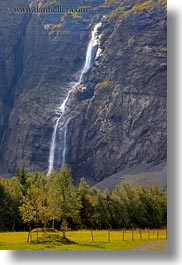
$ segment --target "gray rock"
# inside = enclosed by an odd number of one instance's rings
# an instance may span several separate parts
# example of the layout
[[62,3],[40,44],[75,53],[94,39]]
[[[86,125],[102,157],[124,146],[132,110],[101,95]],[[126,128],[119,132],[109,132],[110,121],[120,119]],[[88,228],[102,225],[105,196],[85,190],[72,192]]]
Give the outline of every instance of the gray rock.
[[[7,175],[13,175],[16,169],[24,164],[30,170],[47,170],[51,137],[56,116],[55,109],[63,100],[67,92],[69,83],[76,80],[79,71],[84,63],[86,47],[90,36],[91,28],[101,17],[105,12],[106,18],[102,30],[101,46],[103,54],[85,77],[85,85],[86,89],[83,93],[79,91],[73,93],[68,103],[68,111],[65,117],[68,121],[67,148],[66,161],[71,168],[75,184],[79,182],[80,177],[85,176],[89,183],[96,183],[116,173],[132,167],[148,164],[157,165],[166,161],[167,130],[166,126],[166,66],[167,58],[166,49],[167,45],[166,32],[166,9],[161,6],[162,1],[152,3],[149,7],[136,10],[136,6],[144,1],[116,1],[111,4],[104,5],[104,1],[93,0],[88,3],[92,7],[88,13],[82,15],[84,19],[74,18],[70,15],[65,16],[61,14],[53,16],[45,15],[11,14],[11,16],[1,12],[0,16],[1,30],[0,44],[2,52],[0,59],[0,171]],[[61,1],[70,8],[74,1]],[[13,1],[19,6],[24,6],[25,1]],[[82,6],[87,4],[85,0],[80,0],[76,3]],[[123,8],[122,11],[116,12],[118,7]],[[59,157],[56,164],[60,166]],[[4,4],[0,3],[1,11]],[[8,0],[7,4],[13,4]]]

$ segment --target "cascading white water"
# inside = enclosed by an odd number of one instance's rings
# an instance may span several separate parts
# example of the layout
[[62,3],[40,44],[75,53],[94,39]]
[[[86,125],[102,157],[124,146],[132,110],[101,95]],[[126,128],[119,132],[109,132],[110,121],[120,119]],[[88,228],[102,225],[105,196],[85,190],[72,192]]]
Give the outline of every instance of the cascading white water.
[[[92,32],[90,41],[89,42],[87,49],[85,63],[80,75],[79,81],[79,85],[82,82],[84,74],[86,74],[90,68],[92,63],[92,55],[93,49],[96,45],[97,46],[97,50],[101,49],[100,48],[100,35],[98,35],[98,29],[102,26],[102,22],[98,22],[100,23],[96,24]],[[95,60],[98,55],[96,52],[96,55]]]
[[[97,45],[97,51],[96,51],[94,60],[96,60],[101,54],[100,43],[100,39],[101,35],[98,34],[98,29],[102,26],[102,22],[98,22],[95,26],[92,32],[90,41],[89,42],[87,49],[85,63],[80,74],[79,81],[74,84],[68,92],[67,96],[66,97],[61,105],[58,110],[55,111],[59,114],[59,116],[55,122],[54,128],[51,141],[49,157],[49,164],[48,171],[47,175],[49,175],[51,171],[51,170],[54,166],[55,153],[56,143],[56,137],[58,129],[58,126],[64,114],[66,109],[66,105],[69,99],[71,92],[81,84],[83,80],[84,75],[88,72],[92,65],[93,50]],[[66,160],[65,160],[67,145],[66,146],[67,128],[67,124],[68,122],[65,123],[64,130],[63,142],[62,153],[62,164],[65,164]]]
[[69,90],[69,91],[66,98],[64,100],[57,112],[58,113],[60,113],[60,115],[57,119],[55,123],[55,124],[52,136],[50,148],[49,159],[49,165],[48,172],[47,174],[49,175],[54,164],[55,151],[56,143],[56,136],[58,128],[59,123],[65,111],[66,104],[68,100],[69,96],[71,92],[71,90]]

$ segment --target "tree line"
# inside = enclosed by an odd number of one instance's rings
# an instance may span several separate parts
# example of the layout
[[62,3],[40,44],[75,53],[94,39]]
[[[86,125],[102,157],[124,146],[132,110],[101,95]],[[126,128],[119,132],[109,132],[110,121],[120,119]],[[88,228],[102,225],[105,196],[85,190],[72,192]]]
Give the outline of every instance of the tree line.
[[52,170],[50,177],[41,172],[26,172],[24,168],[17,171],[16,175],[10,179],[0,178],[0,230],[25,230],[40,227],[46,228],[49,227],[60,229],[64,232],[68,229],[94,229],[147,228],[162,228],[167,226],[167,195],[158,188],[157,184],[154,184],[149,190],[142,187],[132,187],[127,183],[118,186],[111,192],[107,190],[101,191],[94,187],[89,187],[84,178],[81,179],[77,188],[73,184],[73,180],[71,176],[71,171],[65,165],[58,171]]

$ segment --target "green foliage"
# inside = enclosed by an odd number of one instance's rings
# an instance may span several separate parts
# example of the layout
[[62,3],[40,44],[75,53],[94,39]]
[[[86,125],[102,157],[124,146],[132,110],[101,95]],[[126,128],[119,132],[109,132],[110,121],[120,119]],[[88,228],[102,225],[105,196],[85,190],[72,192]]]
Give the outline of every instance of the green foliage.
[[99,85],[96,86],[101,87],[108,87],[113,85],[115,83],[113,81],[105,80],[103,81],[97,84]]
[[26,193],[23,197],[21,204],[21,206],[19,207],[23,222],[28,224],[35,223],[37,224],[40,220],[45,227],[47,225],[49,218],[49,214],[47,206],[47,178],[43,173],[39,172],[35,172],[27,174],[26,183],[25,182],[26,188]]
[[167,7],[167,0],[162,0],[162,7],[166,9]]
[[82,221],[82,226],[83,228],[92,227],[93,223],[94,207],[94,199],[90,192],[89,186],[87,184],[84,178],[83,177],[80,181],[80,183],[78,189],[79,194],[82,207],[81,206],[80,213],[80,217]]
[[8,179],[1,178],[0,181],[0,230],[10,230],[14,231],[16,225],[19,229],[20,219],[20,215],[18,207],[19,207],[22,196],[22,187],[19,181],[16,177],[12,177],[14,178],[8,180]]
[[130,12],[141,12],[145,10],[153,7],[154,3],[156,3],[156,1],[154,0],[149,0],[145,1],[145,2],[134,5]]
[[62,166],[62,168],[57,172],[53,170],[51,173],[49,187],[50,191],[50,203],[53,207],[52,212],[52,219],[62,220],[61,221],[61,227],[64,234],[67,228],[67,223],[68,219],[72,219],[72,220],[77,222],[79,218],[79,211],[81,206],[77,192],[76,188],[73,185],[73,181],[71,177],[70,171],[66,166]]
[[132,187],[126,183],[118,186],[114,191],[110,192],[106,190],[102,192],[94,187],[90,188],[83,177],[78,187],[74,186],[70,171],[67,167],[64,166],[58,171],[53,170],[48,178],[43,172],[31,172],[20,174],[10,179],[0,179],[0,229],[14,230],[16,228],[22,227],[25,225],[36,227],[41,226],[45,228],[51,225],[61,229],[63,233],[63,239],[68,228],[101,229],[139,228],[159,228],[166,227],[167,223],[167,195],[160,190],[155,183],[150,190],[142,187]]
[[82,19],[83,18],[80,14],[75,12],[76,13],[71,13],[70,15],[75,19]]
[[31,224],[32,222],[36,222],[37,220],[36,210],[32,202],[30,201],[32,200],[29,200],[28,196],[22,199],[22,204],[19,208],[23,222],[26,223]]
[[139,3],[135,5],[129,10],[124,13],[124,15],[130,14],[134,12],[144,12],[142,11],[147,10],[149,11],[154,8],[156,7],[163,6],[161,7],[166,8],[167,6],[167,1],[165,0],[147,0],[141,3]]
[[[133,13],[140,13],[145,11],[145,10],[149,11],[156,7],[160,7],[160,6],[165,9],[167,8],[167,0],[144,0],[138,3],[135,3],[134,1],[130,3],[130,7],[128,9],[128,6],[124,5],[122,5],[120,0],[108,0],[106,4],[107,6],[112,5],[116,6],[117,8],[115,9],[108,15],[110,18],[115,17],[120,15],[125,16],[126,16]],[[117,6],[116,4],[119,4],[119,1],[121,5]]]
[[7,195],[5,191],[5,189],[1,183],[0,184],[0,227],[1,229],[5,229],[6,227],[6,221],[7,221],[9,217],[8,206],[10,198]]
[[16,171],[16,176],[23,188],[24,186],[25,188],[26,178],[26,173],[27,175],[26,170],[24,165],[22,168],[18,168]]

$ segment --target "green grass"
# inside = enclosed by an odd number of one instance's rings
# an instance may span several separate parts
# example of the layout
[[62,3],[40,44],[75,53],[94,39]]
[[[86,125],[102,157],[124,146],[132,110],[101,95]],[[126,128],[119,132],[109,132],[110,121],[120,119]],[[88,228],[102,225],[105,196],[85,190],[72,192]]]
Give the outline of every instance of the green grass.
[[3,250],[130,250],[137,247],[153,242],[160,240],[165,239],[166,235],[165,230],[160,230],[159,239],[157,239],[157,231],[150,231],[150,239],[148,239],[148,234],[147,230],[142,230],[142,240],[140,239],[140,235],[139,231],[135,231],[135,240],[132,241],[132,235],[131,231],[126,231],[125,236],[125,241],[122,240],[122,231],[110,231],[110,242],[108,242],[108,231],[93,231],[94,241],[93,243],[91,237],[91,232],[88,230],[81,230],[79,231],[68,231],[66,235],[69,239],[78,243],[76,244],[65,245],[58,243],[41,244],[31,243],[26,243],[28,232],[6,232],[0,233],[0,249]]

